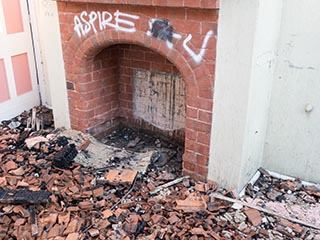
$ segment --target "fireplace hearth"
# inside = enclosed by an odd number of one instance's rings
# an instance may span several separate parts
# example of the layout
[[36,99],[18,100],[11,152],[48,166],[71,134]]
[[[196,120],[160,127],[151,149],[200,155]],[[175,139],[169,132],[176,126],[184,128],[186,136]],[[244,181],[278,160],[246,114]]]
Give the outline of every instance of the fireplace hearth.
[[116,128],[120,124],[143,129],[161,135],[185,145],[185,151],[183,157],[183,170],[185,174],[189,174],[198,179],[204,180],[207,174],[212,116],[217,22],[218,16],[217,1],[177,1],[160,5],[159,1],[126,1],[116,0],[110,1],[60,0],[58,2],[60,26],[66,72],[70,114],[72,128],[98,136]]

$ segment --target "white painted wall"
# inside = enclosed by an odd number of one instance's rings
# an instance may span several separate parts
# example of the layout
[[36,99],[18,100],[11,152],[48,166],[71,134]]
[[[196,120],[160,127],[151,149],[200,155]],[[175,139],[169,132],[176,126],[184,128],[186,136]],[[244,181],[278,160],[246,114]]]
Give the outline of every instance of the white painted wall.
[[37,38],[36,42],[40,49],[39,54],[41,59],[40,72],[42,79],[43,77],[42,85],[40,84],[42,95],[45,95],[45,101],[44,103],[53,109],[54,118],[56,127],[64,127],[69,128],[70,126],[68,103],[66,85],[66,81],[62,51],[61,40],[57,7],[56,1],[46,0],[40,1],[30,1],[32,9],[35,9],[35,17],[36,15],[35,23],[38,29],[35,29]]
[[[276,172],[297,177],[307,181],[320,182],[320,123],[320,31],[317,30],[320,25],[320,2],[316,0],[226,0],[221,1],[218,37],[213,121],[209,170],[208,178],[216,181],[225,187],[234,187],[239,191],[260,166]],[[313,107],[312,112],[306,112],[304,107],[308,104]]]
[[225,0],[221,2],[218,32],[217,57],[212,131],[211,138],[211,147],[208,179],[216,181],[225,187],[234,187],[239,191],[262,164],[263,151],[266,129],[269,103],[275,64],[275,52],[278,39],[281,16],[282,2],[278,0]]
[[[278,55],[278,59],[272,95],[268,127],[264,153],[264,159],[263,166],[268,169],[304,179],[309,181],[320,182],[320,73],[320,33],[319,29],[320,23],[320,13],[319,15],[320,4],[320,0],[283,0],[283,13]],[[305,113],[304,107],[308,103],[313,105],[313,112]]]

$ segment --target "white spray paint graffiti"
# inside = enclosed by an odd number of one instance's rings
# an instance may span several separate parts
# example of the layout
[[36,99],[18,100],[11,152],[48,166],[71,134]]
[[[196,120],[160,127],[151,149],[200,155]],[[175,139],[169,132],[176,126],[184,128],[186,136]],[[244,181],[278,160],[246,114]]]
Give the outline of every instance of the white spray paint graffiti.
[[202,44],[201,49],[199,53],[200,54],[196,54],[195,52],[191,50],[187,44],[192,38],[192,36],[190,33],[188,36],[183,42],[183,46],[184,48],[188,53],[194,60],[196,63],[200,63],[205,53],[207,45],[209,40],[213,35],[213,31],[211,30],[209,31],[208,31],[206,35]]
[[[209,39],[213,36],[214,32],[211,30],[207,32],[203,42],[201,48],[200,52],[197,54],[186,44],[192,39],[192,34],[188,34],[188,36],[184,39],[183,44],[184,49],[187,51],[187,52],[193,59],[196,63],[200,63],[204,56]],[[154,36],[152,32],[152,30],[156,21],[164,21],[161,19],[157,19],[153,18],[149,20],[149,30],[147,31],[147,35],[150,36]],[[166,44],[170,50],[173,46],[173,44],[170,40],[172,39],[165,39]],[[177,39],[181,39],[182,37],[181,35],[176,33],[170,32],[172,35],[171,37]],[[168,31],[167,34],[169,34],[170,33]],[[170,21],[169,24],[170,26]]]
[[[120,31],[132,33],[136,32],[135,24],[133,20],[136,20],[140,18],[139,16],[121,12],[118,9],[113,15],[109,12],[105,11],[102,12],[98,11],[91,11],[88,15],[88,11],[83,11],[80,16],[74,16],[74,29],[79,37],[85,36],[90,33],[90,30],[97,34],[97,30],[95,24],[97,20],[100,31],[104,30],[108,26],[115,29],[115,30]],[[187,44],[192,40],[192,34],[190,34],[185,38],[183,42],[183,46],[187,53],[192,57],[195,62],[199,64],[201,62],[206,51],[206,48],[209,40],[215,33],[211,30],[207,32],[202,44],[200,52],[197,55]],[[170,35],[171,39],[165,39],[166,45],[171,49],[173,48],[173,44],[171,41],[172,38],[177,39],[181,39],[182,35],[177,33],[171,32],[172,36]],[[146,34],[151,37],[153,36],[152,32],[153,24],[162,19],[155,19],[153,18],[149,20],[149,29]],[[114,23],[111,21],[114,20]]]
[[[136,31],[135,24],[133,21],[127,20],[130,19],[135,20],[139,19],[139,16],[123,13],[118,10],[112,15],[110,12],[105,11],[101,12],[100,11],[94,12],[96,11],[92,11],[88,14],[85,10],[78,16],[74,16],[74,29],[76,33],[77,33],[79,37],[87,35],[91,30],[95,33],[98,33],[94,23],[98,20],[100,31],[104,30],[108,26],[117,30],[117,31],[121,31],[128,32],[132,33]],[[112,22],[114,14],[114,19],[115,23]],[[126,18],[128,19],[123,19],[122,17]]]

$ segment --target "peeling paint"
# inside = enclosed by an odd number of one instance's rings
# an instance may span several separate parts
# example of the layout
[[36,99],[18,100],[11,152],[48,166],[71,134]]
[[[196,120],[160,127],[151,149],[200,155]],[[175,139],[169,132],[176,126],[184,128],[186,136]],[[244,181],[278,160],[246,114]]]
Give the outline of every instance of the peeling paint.
[[185,83],[180,75],[157,72],[139,69],[135,69],[133,76],[133,87],[134,91],[133,98],[133,109],[134,115],[163,130],[170,130],[184,129],[185,125]]

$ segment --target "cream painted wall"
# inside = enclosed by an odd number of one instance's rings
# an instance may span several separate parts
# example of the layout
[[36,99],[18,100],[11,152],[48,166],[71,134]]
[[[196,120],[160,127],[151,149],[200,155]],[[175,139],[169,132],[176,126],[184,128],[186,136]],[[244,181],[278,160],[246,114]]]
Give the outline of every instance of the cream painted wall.
[[320,123],[320,31],[317,30],[320,25],[320,16],[318,12],[320,5],[318,0],[226,0],[221,1],[218,37],[213,121],[209,170],[208,178],[216,181],[225,187],[234,187],[239,191],[261,165],[270,170],[301,178],[308,181],[320,182]]
[[256,24],[255,39],[253,49],[251,76],[249,91],[249,97],[247,113],[247,117],[244,147],[244,151],[242,156],[243,162],[240,175],[239,186],[246,184],[256,171],[262,165],[264,147],[268,118],[272,87],[276,64],[276,54],[280,30],[280,26],[282,13],[282,1],[276,0],[261,0],[257,2],[259,3]]
[[70,126],[68,103],[66,85],[66,81],[62,51],[59,23],[57,7],[57,3],[55,1],[47,0],[43,0],[39,1],[30,1],[32,9],[35,9],[35,14],[36,18],[35,23],[37,25],[36,34],[38,38],[37,43],[40,49],[39,53],[41,61],[39,73],[43,79],[42,84],[40,84],[41,90],[41,94],[46,96],[42,99],[46,99],[44,103],[52,107],[54,115],[55,125],[57,127],[64,127],[69,128]]
[[[301,178],[309,181],[320,182],[320,73],[320,33],[319,29],[320,23],[320,1],[316,0],[284,0],[283,3],[284,8],[283,13],[278,55],[278,62],[274,81],[267,134],[264,153],[263,166],[271,170],[285,174]],[[305,112],[305,104],[311,104],[314,109],[310,112]]]
[[211,135],[211,142],[208,179],[216,181],[223,186],[230,187],[239,185],[240,174],[240,170],[242,163],[243,144],[245,132],[247,107],[249,99],[249,82],[251,71],[252,48],[254,40],[255,22],[258,6],[256,1],[251,6],[248,0],[242,0],[234,1],[230,0],[220,1],[220,11],[219,15],[216,68],[213,116],[213,121]]
[[240,190],[262,164],[263,151],[272,83],[275,65],[276,49],[278,39],[281,16],[282,2],[277,0],[225,0],[221,2],[218,28],[217,57],[212,131],[211,138],[211,145],[208,178],[217,182],[225,187],[233,187]]

